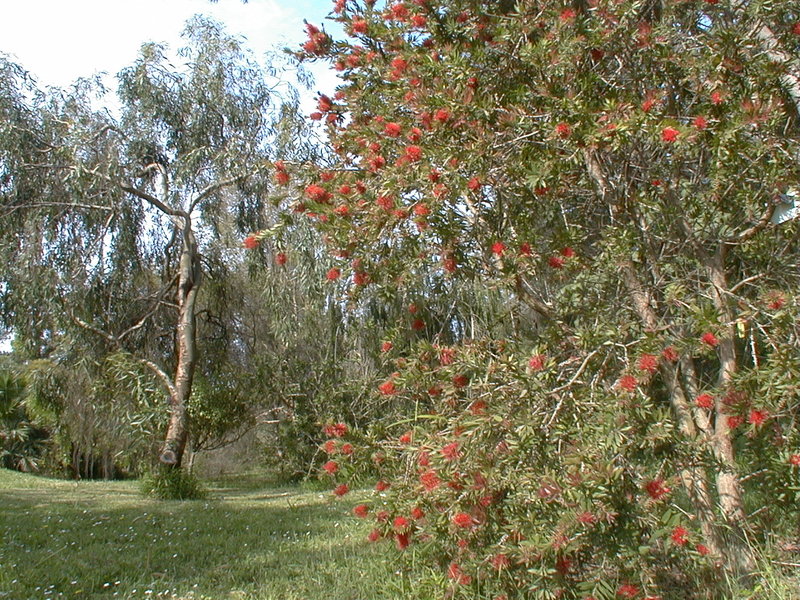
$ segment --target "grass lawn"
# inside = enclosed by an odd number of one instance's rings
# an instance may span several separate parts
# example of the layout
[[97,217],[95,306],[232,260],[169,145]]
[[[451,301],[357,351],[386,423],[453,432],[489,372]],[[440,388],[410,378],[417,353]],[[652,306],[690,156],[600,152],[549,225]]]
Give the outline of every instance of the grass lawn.
[[365,538],[369,525],[350,516],[349,509],[360,499],[357,492],[342,500],[334,500],[329,492],[307,491],[297,487],[272,488],[249,481],[211,486],[209,500],[182,502],[163,502],[142,498],[137,482],[75,482],[40,478],[0,469],[0,597],[15,600],[63,598],[140,598],[290,600],[364,600],[412,597],[383,548],[370,545]]

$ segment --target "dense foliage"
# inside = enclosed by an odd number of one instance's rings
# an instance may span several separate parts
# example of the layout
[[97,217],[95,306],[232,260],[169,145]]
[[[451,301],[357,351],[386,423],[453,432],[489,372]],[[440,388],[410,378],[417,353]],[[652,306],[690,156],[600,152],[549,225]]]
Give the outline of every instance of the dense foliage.
[[[598,0],[570,3],[543,0],[365,3],[339,0],[332,15],[351,36],[340,42],[310,23],[302,60],[329,59],[345,82],[310,115],[327,130],[336,159],[324,169],[297,171],[279,164],[275,175],[294,190],[296,218],[309,218],[321,229],[338,264],[326,273],[329,280],[347,281],[347,300],[357,313],[371,299],[425,286],[396,329],[417,343],[385,345],[384,378],[373,397],[404,404],[410,418],[389,428],[389,440],[363,441],[344,423],[328,426],[330,461],[323,470],[343,496],[354,457],[368,455],[385,469],[374,504],[355,507],[358,515],[377,519],[371,539],[392,538],[450,596],[492,598],[719,597],[727,573],[753,574],[756,550],[769,542],[777,521],[796,518],[798,451],[798,230],[792,207],[797,202],[800,6],[797,2]],[[506,301],[493,316],[508,327],[468,327],[456,316],[433,322],[426,307],[447,299],[458,282],[486,280]]]

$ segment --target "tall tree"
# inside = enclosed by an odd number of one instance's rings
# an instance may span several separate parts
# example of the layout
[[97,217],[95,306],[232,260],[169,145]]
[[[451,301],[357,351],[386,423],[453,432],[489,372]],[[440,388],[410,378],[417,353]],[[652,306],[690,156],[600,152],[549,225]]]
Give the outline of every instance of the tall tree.
[[[387,380],[375,393],[400,398],[429,409],[399,452],[396,439],[386,442],[387,454],[401,457],[387,507],[401,522],[379,518],[376,534],[394,537],[400,547],[424,539],[451,585],[466,594],[549,598],[670,593],[668,564],[689,568],[709,553],[732,572],[753,573],[755,557],[748,540],[765,534],[748,514],[747,497],[758,497],[753,481],[768,472],[775,497],[792,497],[790,475],[800,456],[776,448],[762,456],[772,438],[783,448],[797,448],[797,395],[789,389],[799,370],[787,357],[797,355],[796,219],[798,143],[795,52],[800,28],[797,2],[655,1],[629,0],[464,2],[336,2],[335,15],[352,39],[337,41],[312,24],[300,54],[305,60],[330,59],[346,83],[320,100],[317,118],[325,123],[341,162],[333,177],[307,173],[302,206],[326,233],[343,278],[390,289],[433,273],[446,278],[484,278],[538,315],[531,334],[480,342],[463,337],[447,353],[428,342],[387,362]],[[691,538],[697,541],[696,554],[679,553]],[[676,507],[692,516],[688,522],[675,518]]]
[[[3,274],[3,314],[6,325],[15,328],[19,347],[32,356],[66,355],[94,346],[97,354],[124,349],[156,373],[169,397],[169,421],[159,461],[179,468],[189,432],[187,407],[198,362],[197,306],[204,272],[210,264],[203,250],[214,244],[231,247],[232,240],[268,223],[265,199],[277,121],[291,119],[294,97],[290,87],[283,87],[285,104],[276,103],[282,84],[265,72],[243,48],[240,41],[226,34],[218,23],[196,16],[183,31],[188,45],[178,52],[179,67],[172,66],[166,47],[145,43],[136,62],[119,74],[118,110],[94,110],[95,104],[109,101],[105,91],[94,82],[80,81],[69,91],[38,92],[24,73],[5,60],[1,164],[3,171],[3,252],[13,267]],[[220,257],[217,249],[206,254]]]

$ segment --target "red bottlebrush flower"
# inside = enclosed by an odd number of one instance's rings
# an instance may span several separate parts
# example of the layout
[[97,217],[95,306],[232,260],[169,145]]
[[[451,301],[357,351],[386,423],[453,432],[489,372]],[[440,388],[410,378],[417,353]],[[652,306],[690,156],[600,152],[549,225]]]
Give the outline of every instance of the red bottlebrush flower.
[[441,365],[446,366],[452,364],[455,358],[456,353],[455,349],[447,347],[439,348],[439,354],[438,359]]
[[412,431],[407,431],[399,437],[398,441],[402,444],[410,444],[412,441],[413,435]]
[[390,488],[390,483],[387,482],[383,480],[379,480],[376,484],[375,489],[376,491],[381,492],[382,492]]
[[793,454],[789,456],[788,461],[790,465],[795,466],[800,466],[800,454]]
[[419,520],[425,517],[425,512],[418,506],[414,508],[413,508],[411,512],[412,519]]
[[462,374],[458,374],[452,378],[453,385],[457,388],[461,388],[465,387],[468,383],[468,377]]
[[324,452],[330,455],[334,455],[337,451],[336,442],[333,440],[329,440],[324,443],[322,447]]
[[353,280],[354,284],[359,286],[364,285],[369,282],[369,275],[363,271],[359,271],[354,273]]
[[421,28],[425,27],[427,23],[427,18],[423,15],[416,14],[412,17],[411,22],[414,27]]
[[679,355],[676,349],[672,346],[667,346],[662,352],[662,357],[667,361],[671,362],[675,362],[679,359]]
[[617,595],[624,598],[634,598],[640,593],[640,589],[637,586],[627,583],[620,586],[617,591]]
[[748,422],[756,427],[760,426],[767,420],[768,416],[768,412],[765,410],[758,410],[754,409],[749,412],[748,418]]
[[572,258],[575,256],[575,252],[573,248],[571,247],[565,247],[560,250],[560,253],[563,257],[568,258]]
[[559,17],[562,22],[569,22],[575,19],[577,15],[574,9],[568,8],[560,13]]
[[381,352],[385,353],[390,351],[393,347],[393,346],[392,342],[388,341],[384,342],[381,347]]
[[398,137],[401,132],[401,126],[397,123],[391,122],[387,123],[384,129],[384,134],[390,137]]
[[394,200],[392,196],[386,195],[381,195],[376,199],[376,203],[384,210],[389,211],[393,210],[394,206]]
[[429,172],[428,176],[429,182],[430,180],[433,184],[434,183],[438,182],[442,175],[440,171],[439,170],[434,168]]
[[412,322],[411,326],[412,330],[417,331],[419,331],[425,328],[425,322],[421,319],[417,318]]
[[695,549],[700,555],[704,556],[709,554],[710,553],[710,549],[702,543],[698,543],[697,545],[696,543]]
[[405,517],[401,516],[397,516],[393,521],[393,529],[397,532],[401,533],[407,531],[409,527],[410,523]]
[[724,100],[723,94],[719,91],[713,91],[710,96],[710,98],[713,104],[717,105],[721,104]]
[[322,113],[318,111],[314,111],[316,112],[312,112],[309,116],[310,119],[316,121],[322,120],[323,116],[324,116],[323,113]]
[[342,423],[337,423],[325,426],[324,431],[327,436],[336,438],[340,438],[347,434],[348,428],[346,424]]
[[525,243],[522,243],[519,250],[519,254],[522,256],[531,256],[532,252],[531,244],[527,242],[523,242]]
[[624,375],[618,380],[618,384],[619,388],[625,391],[630,392],[635,391],[638,386],[638,381],[635,376],[629,375]]
[[331,460],[325,463],[322,468],[326,472],[331,475],[335,474],[339,468],[336,462]]
[[530,358],[528,364],[531,369],[535,371],[538,371],[543,369],[547,360],[546,356],[541,354],[537,354]]
[[346,184],[344,184],[340,186],[338,190],[339,194],[344,195],[349,195],[352,193],[353,189],[350,185]]
[[369,169],[372,173],[376,172],[382,168],[386,165],[386,159],[382,156],[378,155],[373,157],[368,160]]
[[243,246],[247,249],[251,250],[257,248],[260,242],[252,235],[248,235],[243,241]]
[[703,130],[708,127],[708,123],[707,119],[702,116],[697,116],[693,121],[693,126],[699,130]]
[[312,200],[322,203],[327,203],[330,198],[330,193],[320,186],[315,184],[313,184],[306,187],[305,192],[306,196]]
[[280,266],[281,266],[285,265],[288,259],[287,255],[285,253],[281,252],[276,254],[275,258],[275,262]]
[[684,527],[680,526],[676,526],[672,531],[670,537],[673,543],[679,546],[684,546],[688,541],[688,536],[689,532]]
[[400,533],[395,536],[396,543],[399,550],[405,550],[410,544],[410,535],[407,533]]
[[459,446],[459,442],[453,442],[446,445],[441,449],[440,453],[446,460],[451,461],[457,459],[460,455]]
[[290,180],[290,175],[285,171],[281,170],[276,172],[274,178],[276,183],[283,185],[287,184]]
[[415,143],[420,141],[422,134],[422,130],[417,127],[413,127],[407,137],[408,140]]
[[[431,491],[439,487],[441,483],[441,481],[435,471],[429,469],[423,473],[420,477],[420,482],[426,491]],[[419,464],[424,464],[421,460]]]
[[348,456],[352,455],[354,451],[354,447],[350,443],[346,443],[341,446],[340,452],[344,455]]
[[347,216],[349,213],[349,208],[347,205],[343,204],[336,207],[333,211],[336,215],[343,217]]
[[487,406],[486,402],[482,400],[475,400],[469,407],[470,412],[475,416],[479,416],[484,415],[486,410]]
[[437,122],[442,123],[446,123],[451,117],[450,113],[447,109],[441,108],[436,110],[433,117]]
[[493,243],[491,249],[493,253],[499,256],[502,255],[507,248],[506,244],[500,241]]
[[377,529],[373,529],[368,535],[367,537],[368,541],[373,543],[379,541],[381,538],[381,532]]
[[354,507],[353,512],[354,515],[359,518],[364,518],[368,516],[369,511],[369,507],[365,504],[361,504]]
[[390,7],[391,16],[396,20],[404,20],[408,18],[409,14],[408,8],[405,4],[401,3],[396,3]]
[[419,146],[415,145],[411,145],[406,147],[405,151],[405,155],[410,161],[415,162],[420,160],[422,156],[422,150]]
[[492,556],[490,560],[490,563],[494,569],[500,571],[510,566],[510,561],[507,555],[502,553],[499,553]]
[[647,482],[644,486],[645,490],[652,499],[656,500],[660,500],[671,492],[670,488],[664,485],[664,479],[655,479]]
[[784,296],[778,292],[774,292],[767,297],[769,310],[779,310],[784,306],[786,301]]
[[407,61],[403,58],[397,57],[392,60],[390,64],[393,70],[398,73],[405,71],[408,65]]
[[557,269],[561,269],[564,265],[564,261],[563,257],[559,256],[552,256],[548,258],[548,263],[551,268]]
[[388,380],[378,386],[379,391],[384,395],[392,395],[396,393],[396,386],[392,380]]
[[338,279],[340,277],[341,273],[340,269],[335,267],[330,269],[329,270],[326,274],[326,279],[330,281],[334,281]]
[[473,579],[471,577],[463,573],[463,572],[457,563],[454,562],[449,565],[448,570],[447,577],[452,580],[456,583],[460,585],[469,585]]
[[326,113],[332,110],[333,106],[332,100],[326,95],[321,94],[318,100],[318,108],[321,112]]
[[453,524],[461,528],[470,528],[474,523],[472,516],[469,514],[464,512],[460,512],[455,514],[452,518]]
[[650,373],[656,372],[658,365],[658,357],[652,354],[644,353],[639,358],[637,362],[637,368],[642,371]]
[[701,341],[705,344],[713,348],[719,344],[719,340],[714,334],[710,332],[702,333]]
[[699,395],[695,400],[695,405],[701,408],[708,409],[712,409],[714,406],[714,399],[711,395],[703,393]]
[[457,269],[457,263],[455,259],[451,257],[446,257],[443,261],[443,267],[446,272],[450,273],[454,273]]
[[568,123],[562,122],[556,125],[555,129],[555,133],[560,137],[565,139],[571,136],[572,130],[571,126]]
[[367,21],[360,17],[355,17],[351,24],[353,33],[366,34],[368,27]]
[[349,488],[347,484],[341,484],[333,490],[333,494],[339,497],[345,495],[349,492]]
[[743,424],[744,418],[735,414],[734,416],[727,416],[727,422],[728,428],[732,430],[738,427]]
[[792,28],[792,32],[795,36],[796,35],[800,36],[800,22],[796,23],[795,23]]
[[428,389],[428,393],[430,396],[435,397],[441,395],[442,391],[441,387],[434,385],[436,386],[433,386]]
[[481,180],[477,177],[473,177],[468,181],[467,186],[471,191],[479,191],[482,185]]
[[679,137],[680,131],[674,128],[670,127],[665,127],[661,133],[661,137],[664,142],[672,143],[676,141]]
[[652,109],[656,102],[656,100],[652,98],[648,98],[642,102],[641,108],[643,112],[647,113]]
[[420,203],[415,205],[413,211],[415,215],[420,216],[426,216],[430,214],[430,208],[424,203]]

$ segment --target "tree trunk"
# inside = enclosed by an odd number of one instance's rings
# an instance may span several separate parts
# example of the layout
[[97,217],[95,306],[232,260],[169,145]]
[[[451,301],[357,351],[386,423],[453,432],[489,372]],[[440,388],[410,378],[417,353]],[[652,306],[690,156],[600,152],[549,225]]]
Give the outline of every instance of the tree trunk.
[[[720,506],[726,521],[729,537],[727,544],[733,555],[730,559],[740,573],[752,573],[755,568],[755,558],[747,542],[745,533],[746,517],[739,478],[737,473],[727,414],[722,399],[718,397],[716,401],[714,429],[712,444],[715,456],[722,465],[717,474],[717,490]],[[724,266],[726,248],[723,244],[714,256],[705,257],[704,261],[711,284],[711,295],[716,308],[723,320],[725,331],[721,336],[717,350],[720,362],[719,379],[718,384],[721,389],[728,388],[737,369],[737,361],[735,347],[735,315],[730,303],[727,279]]]
[[176,334],[177,362],[173,388],[170,397],[170,418],[165,440],[159,459],[163,464],[180,469],[189,434],[188,404],[192,389],[193,377],[197,360],[195,307],[197,294],[200,284],[200,258],[190,218],[185,217],[183,227],[183,245],[179,268],[178,293],[178,324]]

